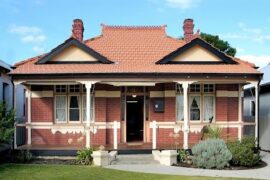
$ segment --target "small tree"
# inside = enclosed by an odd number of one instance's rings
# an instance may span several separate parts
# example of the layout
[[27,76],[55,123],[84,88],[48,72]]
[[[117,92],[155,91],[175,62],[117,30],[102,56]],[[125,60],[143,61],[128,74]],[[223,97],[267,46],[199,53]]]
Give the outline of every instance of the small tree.
[[1,102],[0,105],[0,143],[9,143],[11,140],[14,132],[14,128],[15,112],[12,108],[12,110],[7,110],[6,104],[3,102]]

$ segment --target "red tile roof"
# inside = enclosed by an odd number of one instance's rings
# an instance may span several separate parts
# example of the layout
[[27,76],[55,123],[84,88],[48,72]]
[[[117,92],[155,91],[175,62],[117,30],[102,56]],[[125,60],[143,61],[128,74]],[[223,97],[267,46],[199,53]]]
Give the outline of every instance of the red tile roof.
[[84,41],[85,44],[115,63],[113,64],[35,64],[38,60],[44,56],[45,54],[22,61],[15,64],[17,68],[9,74],[50,74],[73,73],[213,73],[246,74],[259,74],[260,72],[255,69],[253,64],[243,61],[237,58],[233,58],[238,64],[161,64],[156,64],[156,62],[185,44],[185,41],[173,38],[167,35],[165,31],[166,26],[114,26],[102,25],[102,33],[100,36]]

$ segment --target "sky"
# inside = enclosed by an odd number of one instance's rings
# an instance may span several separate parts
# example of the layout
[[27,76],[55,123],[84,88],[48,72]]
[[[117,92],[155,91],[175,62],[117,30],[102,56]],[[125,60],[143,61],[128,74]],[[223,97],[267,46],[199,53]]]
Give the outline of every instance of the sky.
[[257,66],[262,67],[270,63],[270,0],[180,0],[75,0],[0,0],[0,58],[9,64],[13,64],[17,62],[49,51],[70,37],[71,33],[72,20],[78,18],[83,20],[85,29],[84,34],[85,39],[100,35],[101,31],[101,23],[109,25],[167,25],[166,31],[168,35],[177,38],[183,36],[183,32],[182,27],[184,19],[189,18],[194,19],[195,27],[195,32],[198,28],[202,32],[218,35],[224,40],[228,41],[233,47],[237,48],[237,52],[236,56],[256,64]]

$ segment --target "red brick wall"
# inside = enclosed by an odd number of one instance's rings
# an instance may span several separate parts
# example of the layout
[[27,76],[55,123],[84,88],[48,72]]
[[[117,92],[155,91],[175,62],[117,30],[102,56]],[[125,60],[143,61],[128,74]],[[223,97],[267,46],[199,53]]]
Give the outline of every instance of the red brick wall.
[[228,98],[226,97],[216,97],[216,121],[226,121],[228,118]]
[[165,108],[164,117],[164,121],[175,121],[176,117],[176,104],[175,97],[166,97],[165,100]]
[[[73,133],[67,134],[62,134],[59,132],[54,133],[56,134],[52,134],[50,129],[32,129],[31,134],[32,140],[32,144],[37,145],[60,145],[81,146],[81,145],[85,146],[85,135],[80,134],[82,133],[71,134]],[[80,143],[78,143],[78,139],[80,138],[83,137],[83,141]],[[69,139],[72,139],[72,141],[70,145],[68,142]]]
[[95,118],[96,122],[106,122],[106,109],[107,99],[104,97],[96,97],[95,100]]
[[[216,121],[238,121],[238,97],[216,97]],[[239,84],[217,84],[216,86],[216,90],[221,90],[234,91],[238,91],[239,86],[237,85]]]
[[[81,146],[85,147],[85,134],[77,133],[74,134],[72,133],[63,134],[59,132],[57,132],[54,134],[52,134],[50,129],[32,129],[32,144],[35,145],[54,145],[59,146],[57,145],[77,146]],[[91,145],[95,145],[97,146],[102,145],[106,145],[106,130],[104,129],[98,129],[96,134],[93,134],[91,131]],[[68,142],[69,139],[72,139],[72,141],[70,145]],[[84,139],[80,142],[78,142],[78,138],[79,139],[82,138]]]
[[188,136],[189,147],[191,148],[192,147],[200,141],[202,137],[202,133],[198,132],[197,133],[193,132],[190,132]]
[[53,122],[54,116],[53,114],[54,110],[54,102],[53,97],[45,97],[41,98],[31,98],[31,111],[32,117],[31,121],[34,122]]
[[106,110],[107,118],[107,122],[120,121],[120,114],[121,108],[120,97],[116,98],[107,98]]
[[[114,135],[113,131],[115,130],[112,129],[106,129],[106,144],[108,144],[112,145],[113,143]],[[120,131],[118,128],[117,135],[117,140],[119,144],[120,141]]]
[[[180,131],[178,137],[173,137],[174,133],[174,129],[164,129],[158,128],[157,131],[157,147],[162,148],[175,148],[175,146],[182,148],[183,142],[183,132]],[[151,143],[152,141],[152,131],[151,133]]]
[[238,121],[238,98],[236,97],[229,97],[228,100],[228,121]]
[[222,131],[222,137],[225,141],[235,139],[239,138],[238,137],[238,128],[223,128]]

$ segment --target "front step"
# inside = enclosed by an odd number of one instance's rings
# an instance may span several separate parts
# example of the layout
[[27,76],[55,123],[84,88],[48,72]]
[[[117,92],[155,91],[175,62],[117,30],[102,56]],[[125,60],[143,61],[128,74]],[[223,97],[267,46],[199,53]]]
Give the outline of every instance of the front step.
[[152,154],[152,149],[125,149],[121,150],[121,149],[116,151],[119,153],[117,154],[122,155],[129,155],[144,154]]
[[159,164],[159,162],[155,160],[154,159],[152,154],[131,154],[133,155],[129,154],[130,155],[125,154],[127,155],[117,155],[116,160],[112,161],[111,164],[112,165],[130,164]]

